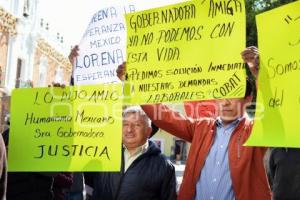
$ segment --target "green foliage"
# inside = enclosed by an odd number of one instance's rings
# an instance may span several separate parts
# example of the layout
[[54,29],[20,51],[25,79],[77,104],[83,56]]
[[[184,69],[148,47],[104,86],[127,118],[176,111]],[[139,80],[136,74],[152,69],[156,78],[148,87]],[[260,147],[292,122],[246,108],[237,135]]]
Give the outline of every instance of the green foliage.
[[247,34],[247,46],[257,46],[257,30],[256,26],[255,17],[258,14],[286,4],[292,2],[297,1],[295,0],[245,0],[246,2],[246,7],[247,17],[246,15],[247,22],[247,26],[246,30]]

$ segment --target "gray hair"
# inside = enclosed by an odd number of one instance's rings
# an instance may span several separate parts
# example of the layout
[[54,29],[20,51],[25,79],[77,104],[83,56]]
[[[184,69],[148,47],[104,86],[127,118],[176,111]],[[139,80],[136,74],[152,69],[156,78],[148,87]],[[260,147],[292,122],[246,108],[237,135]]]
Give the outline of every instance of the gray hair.
[[127,107],[123,112],[122,116],[123,118],[129,114],[139,114],[142,118],[143,116],[143,118],[145,122],[148,127],[151,127],[151,121],[149,117],[147,115],[142,109],[140,106],[129,106],[131,107]]

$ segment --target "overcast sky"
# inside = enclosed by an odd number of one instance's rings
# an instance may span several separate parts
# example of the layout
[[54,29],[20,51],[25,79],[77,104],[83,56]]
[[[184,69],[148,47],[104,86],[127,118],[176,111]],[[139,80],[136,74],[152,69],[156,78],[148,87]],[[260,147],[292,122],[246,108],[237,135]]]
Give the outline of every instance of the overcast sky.
[[107,5],[110,0],[40,0],[40,15],[44,18],[46,22],[49,22],[49,28],[51,33],[56,34],[56,32],[60,32],[64,36],[64,40],[67,44],[74,45],[79,43],[82,36],[93,14],[97,11],[101,9],[102,5]]
[[[61,33],[62,36],[64,36],[64,40],[67,45],[71,45],[73,46],[79,43],[84,33],[93,14],[102,8],[112,5],[116,4],[116,2],[122,2],[126,0],[40,0],[40,16],[46,20],[44,21],[49,22],[50,33],[51,31],[54,35],[57,32]],[[164,0],[165,4],[169,4],[174,2],[174,0]],[[176,0],[177,2],[186,0]],[[139,2],[138,0],[135,1]],[[153,0],[158,1],[160,0]]]

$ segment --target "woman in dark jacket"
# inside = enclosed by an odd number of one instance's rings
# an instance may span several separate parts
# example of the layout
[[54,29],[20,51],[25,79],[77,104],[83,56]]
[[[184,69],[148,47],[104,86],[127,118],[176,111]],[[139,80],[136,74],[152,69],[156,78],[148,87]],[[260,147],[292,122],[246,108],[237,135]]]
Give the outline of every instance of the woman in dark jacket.
[[6,190],[7,172],[6,155],[6,150],[5,145],[1,134],[0,137],[0,200],[5,200],[6,198]]
[[53,200],[53,192],[52,190],[53,178],[52,174],[48,173],[40,173],[34,172],[36,173],[18,172],[10,172],[8,173],[7,186],[7,200]]
[[[57,173],[37,172],[8,172],[7,179],[7,200],[53,200],[54,197],[52,188],[53,184],[53,177]],[[6,146],[8,147],[9,140],[9,128],[3,134],[3,138]]]

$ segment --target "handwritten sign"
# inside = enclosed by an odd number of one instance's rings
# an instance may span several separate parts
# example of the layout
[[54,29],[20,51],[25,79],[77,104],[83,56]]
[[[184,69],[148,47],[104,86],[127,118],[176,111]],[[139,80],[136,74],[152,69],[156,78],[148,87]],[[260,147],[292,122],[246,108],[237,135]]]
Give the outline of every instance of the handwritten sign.
[[9,171],[119,171],[121,160],[121,142],[122,122],[121,118],[122,110],[122,89],[121,85],[110,84],[105,86],[100,85],[75,87],[57,88],[15,89],[12,94],[11,123],[9,147]]
[[125,15],[128,29],[127,42],[127,76],[131,86],[130,94],[132,103],[136,104],[166,102],[176,102],[196,100],[239,97],[244,96],[245,82],[245,73],[244,64],[241,59],[240,53],[245,47],[245,10],[243,0],[231,1],[192,1],[170,6]]
[[108,6],[102,8],[94,14],[80,44],[80,54],[76,62],[75,68],[73,76],[74,76],[75,85],[107,83],[120,82],[116,75],[116,70],[117,66],[126,60],[126,26],[124,14],[146,9],[182,2],[184,0],[166,0],[154,1],[146,0],[114,1],[112,0]]
[[300,108],[300,79],[300,11],[300,0],[262,14],[258,15],[256,21],[257,21],[259,45],[261,61],[261,67],[259,77],[259,87],[256,114],[256,119],[252,133],[246,145],[255,146],[293,147],[300,147],[300,130],[298,117]]

